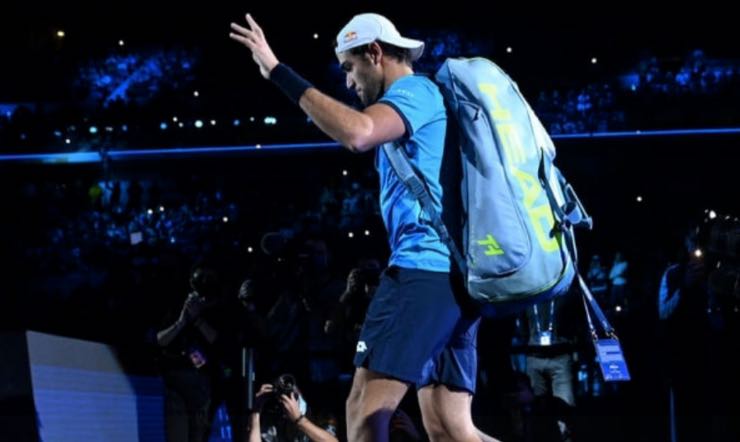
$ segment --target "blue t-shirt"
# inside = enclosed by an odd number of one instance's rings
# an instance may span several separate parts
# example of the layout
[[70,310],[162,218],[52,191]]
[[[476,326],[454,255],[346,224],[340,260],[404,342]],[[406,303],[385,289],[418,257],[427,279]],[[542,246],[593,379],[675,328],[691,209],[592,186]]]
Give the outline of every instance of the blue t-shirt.
[[[404,137],[394,142],[402,144],[413,167],[426,184],[436,209],[442,213],[443,189],[440,183],[447,125],[447,117],[442,96],[437,86],[427,77],[419,75],[409,75],[395,80],[378,102],[394,107],[403,120],[407,130]],[[380,207],[389,238],[391,253],[389,264],[401,267],[444,272],[450,271],[451,265],[449,250],[439,237],[417,200],[399,179],[390,164],[382,148],[377,148],[376,153],[376,166],[380,179]]]

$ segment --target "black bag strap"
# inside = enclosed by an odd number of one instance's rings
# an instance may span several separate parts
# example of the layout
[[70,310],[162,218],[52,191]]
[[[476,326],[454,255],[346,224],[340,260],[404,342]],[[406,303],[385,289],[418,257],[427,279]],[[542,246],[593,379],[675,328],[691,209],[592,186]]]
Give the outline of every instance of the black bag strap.
[[434,206],[432,198],[424,183],[423,179],[416,173],[411,164],[405,151],[400,143],[386,143],[383,147],[384,152],[396,174],[418,201],[422,209],[429,217],[433,227],[439,236],[441,240],[448,248],[454,261],[463,275],[467,275],[467,266],[466,262],[447,229],[439,213]]

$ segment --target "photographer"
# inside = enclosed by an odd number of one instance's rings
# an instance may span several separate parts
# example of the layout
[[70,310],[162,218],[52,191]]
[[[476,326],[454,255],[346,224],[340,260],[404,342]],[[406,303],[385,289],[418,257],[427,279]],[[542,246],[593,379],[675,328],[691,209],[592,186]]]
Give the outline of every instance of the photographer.
[[240,331],[243,326],[237,297],[226,298],[222,295],[220,282],[215,271],[199,264],[192,269],[190,280],[190,292],[181,307],[172,310],[164,324],[171,324],[157,332],[157,342],[161,349],[160,366],[165,388],[165,418],[167,441],[203,442],[207,440],[214,414],[223,401],[226,405],[232,427],[233,441],[245,441],[247,424],[246,403],[246,391],[243,380],[240,376],[240,336],[246,335]]
[[291,375],[282,375],[272,384],[263,384],[256,395],[255,408],[251,413],[248,438],[249,442],[269,442],[288,441],[303,442],[307,441],[322,442],[334,442],[338,440],[335,434],[313,422],[309,417],[307,404],[300,394]]
[[740,429],[736,417],[739,411],[740,384],[736,371],[736,361],[738,357],[738,293],[740,289],[740,223],[735,219],[711,215],[686,235],[682,255],[677,264],[668,266],[661,279],[658,304],[665,355],[664,362],[669,395],[675,405],[674,424],[680,438],[684,440],[707,440],[736,441],[740,435]]
[[517,335],[526,345],[526,373],[531,383],[532,392],[535,396],[534,431],[538,438],[544,439],[543,435],[553,433],[556,425],[557,440],[571,441],[572,417],[576,406],[574,389],[573,366],[576,360],[577,338],[587,327],[581,319],[579,304],[581,298],[577,290],[571,290],[567,295],[530,306],[519,317]]
[[352,372],[353,366],[351,362],[355,352],[356,346],[368,306],[377,287],[380,273],[380,265],[375,260],[370,260],[351,270],[347,276],[346,287],[329,319],[324,323],[324,333],[338,336],[340,343],[340,360],[342,364],[342,371],[346,373]]

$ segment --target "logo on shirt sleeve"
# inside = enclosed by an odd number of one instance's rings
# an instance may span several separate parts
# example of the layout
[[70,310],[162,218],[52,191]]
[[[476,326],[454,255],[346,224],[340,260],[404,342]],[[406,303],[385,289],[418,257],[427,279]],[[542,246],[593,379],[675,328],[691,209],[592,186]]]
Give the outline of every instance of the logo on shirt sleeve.
[[405,96],[410,98],[414,98],[415,97],[414,93],[406,89],[399,89],[401,88],[394,90],[394,93]]

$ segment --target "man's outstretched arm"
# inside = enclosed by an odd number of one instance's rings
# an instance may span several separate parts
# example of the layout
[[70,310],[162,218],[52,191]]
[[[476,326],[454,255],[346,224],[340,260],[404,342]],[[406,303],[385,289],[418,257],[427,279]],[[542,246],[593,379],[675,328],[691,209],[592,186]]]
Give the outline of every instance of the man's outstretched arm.
[[356,110],[325,94],[311,85],[286,66],[280,63],[267,42],[263,30],[248,13],[246,17],[249,29],[232,22],[230,37],[250,49],[254,61],[259,66],[261,75],[266,79],[271,79],[291,98],[295,101],[323,132],[353,152],[363,152],[383,143],[401,138],[406,133],[403,121],[396,111],[384,104],[374,104],[362,111]]

